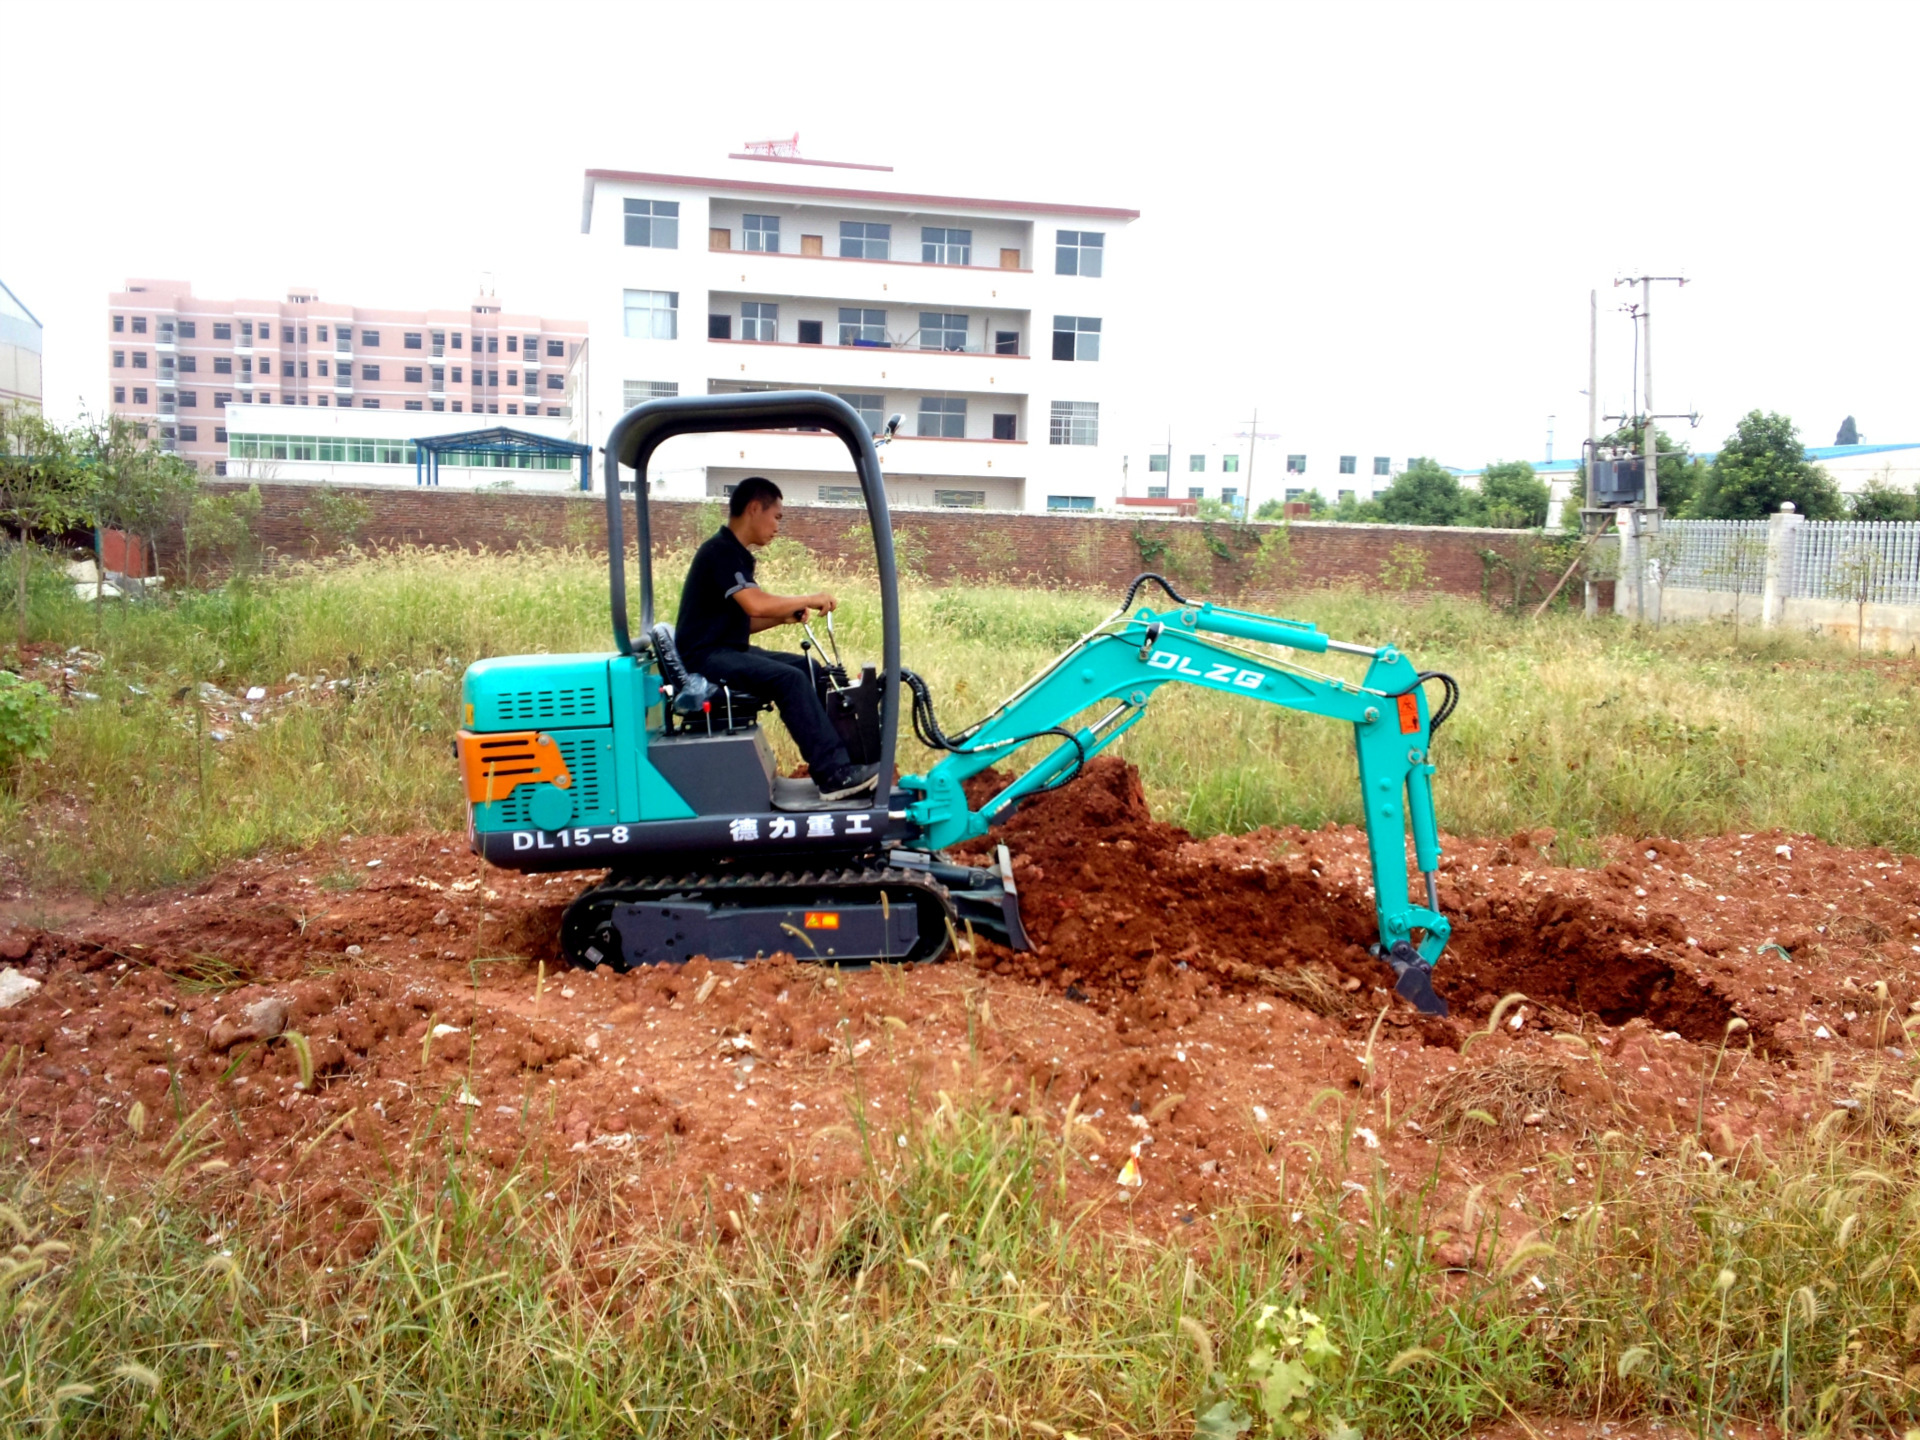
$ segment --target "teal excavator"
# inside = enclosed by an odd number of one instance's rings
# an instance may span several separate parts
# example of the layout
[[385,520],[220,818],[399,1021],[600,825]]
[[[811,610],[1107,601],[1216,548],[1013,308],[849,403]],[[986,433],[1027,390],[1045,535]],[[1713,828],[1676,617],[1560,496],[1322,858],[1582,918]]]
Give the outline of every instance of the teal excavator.
[[[877,438],[844,400],[822,392],[789,391],[652,400],[625,413],[604,445],[612,652],[488,658],[465,671],[456,751],[468,796],[470,844],[492,864],[524,871],[607,870],[563,915],[562,950],[574,966],[628,968],[697,957],[740,961],[781,951],[835,965],[938,960],[965,929],[1017,950],[1029,949],[1007,847],[987,866],[959,863],[946,852],[989,831],[1024,800],[1063,785],[1142,718],[1155,692],[1171,682],[1319,715],[1352,726],[1370,851],[1379,956],[1401,994],[1425,1013],[1446,1014],[1431,975],[1450,933],[1434,885],[1440,850],[1432,792],[1431,738],[1459,700],[1450,676],[1417,670],[1396,648],[1335,641],[1310,624],[1187,599],[1159,574],[1136,576],[1118,608],[982,719],[951,734],[940,725],[928,685],[902,664],[897,570],[877,443]],[[816,686],[855,763],[879,765],[877,792],[832,802],[807,779],[780,776],[760,722],[767,700],[689,672],[655,611],[646,475],[657,446],[679,434],[789,427],[830,431],[852,452],[875,548],[882,627],[881,661],[854,672],[809,638]],[[964,782],[1026,750],[1039,758],[990,797],[972,804]],[[897,775],[894,762],[903,715],[939,760],[922,774]],[[626,496],[631,495],[637,544],[639,627],[635,634],[626,588]],[[1366,661],[1358,680],[1323,672],[1312,661],[1338,655]],[[1410,893],[1407,831],[1425,894]],[[1429,711],[1427,685],[1443,687],[1438,710]]]

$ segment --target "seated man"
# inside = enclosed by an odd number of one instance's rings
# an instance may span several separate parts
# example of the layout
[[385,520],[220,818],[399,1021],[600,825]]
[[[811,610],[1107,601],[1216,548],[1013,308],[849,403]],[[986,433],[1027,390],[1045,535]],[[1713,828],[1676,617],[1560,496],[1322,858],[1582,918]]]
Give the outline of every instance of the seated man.
[[833,611],[836,599],[825,591],[797,597],[769,594],[756,586],[753,547],[762,547],[778,535],[783,511],[781,490],[767,478],[755,476],[741,481],[732,492],[727,523],[699,547],[684,583],[675,635],[677,649],[688,670],[773,700],[799,748],[820,793],[828,800],[848,799],[877,789],[877,766],[854,766],[834,729],[815,688],[804,656],[750,648],[749,635],[796,621],[810,611]]

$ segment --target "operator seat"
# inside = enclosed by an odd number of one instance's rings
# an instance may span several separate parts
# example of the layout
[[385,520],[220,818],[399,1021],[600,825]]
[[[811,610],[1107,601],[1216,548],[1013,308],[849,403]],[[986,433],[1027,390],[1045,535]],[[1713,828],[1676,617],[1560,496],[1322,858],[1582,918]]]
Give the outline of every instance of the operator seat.
[[686,667],[678,652],[671,624],[658,621],[648,633],[664,681],[663,690],[670,695],[669,711],[686,728],[722,732],[751,728],[762,711],[772,708],[772,701],[724,683],[717,685]]

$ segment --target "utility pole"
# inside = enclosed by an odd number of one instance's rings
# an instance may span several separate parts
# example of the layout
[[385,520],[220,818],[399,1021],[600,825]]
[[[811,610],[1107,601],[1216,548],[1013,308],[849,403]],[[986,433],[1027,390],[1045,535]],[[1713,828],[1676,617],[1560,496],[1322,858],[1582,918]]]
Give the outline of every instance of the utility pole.
[[[1590,324],[1588,406],[1588,435],[1585,450],[1585,502],[1582,514],[1582,529],[1590,535],[1598,530],[1602,522],[1596,512],[1595,473],[1598,413],[1597,390],[1597,290],[1590,290]],[[1598,585],[1590,576],[1584,582],[1583,608],[1585,616],[1590,619],[1598,617]]]
[[1244,482],[1245,504],[1245,517],[1248,522],[1252,521],[1254,513],[1252,502],[1251,482],[1253,477],[1254,453],[1257,442],[1257,434],[1258,412],[1256,407],[1250,423],[1246,478]]
[[1673,283],[1683,287],[1688,281],[1684,276],[1645,276],[1616,278],[1615,285],[1639,283],[1642,292],[1638,316],[1644,371],[1642,426],[1642,448],[1645,471],[1645,489],[1641,504],[1628,517],[1632,534],[1635,569],[1636,619],[1659,621],[1660,603],[1660,584],[1658,574],[1647,574],[1651,567],[1639,552],[1639,538],[1658,533],[1660,515],[1657,472],[1656,414],[1652,396],[1652,376],[1650,307],[1651,285],[1656,282]]

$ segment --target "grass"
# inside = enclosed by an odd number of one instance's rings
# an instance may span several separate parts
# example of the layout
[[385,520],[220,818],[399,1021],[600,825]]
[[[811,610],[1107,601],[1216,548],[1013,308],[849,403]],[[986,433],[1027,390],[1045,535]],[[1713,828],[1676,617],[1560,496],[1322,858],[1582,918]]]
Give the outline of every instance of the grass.
[[[1337,1357],[1319,1367],[1305,1432],[1447,1437],[1510,1414],[1668,1415],[1702,1436],[1730,1418],[1773,1419],[1795,1435],[1886,1434],[1920,1415],[1916,1339],[1920,1181],[1907,1094],[1888,1078],[1859,1112],[1839,1112],[1780,1156],[1661,1157],[1613,1136],[1558,1163],[1592,1182],[1560,1217],[1509,1208],[1503,1181],[1447,1205],[1347,1164],[1352,1122],[1333,1100],[1322,1150],[1292,1150],[1270,1198],[1218,1216],[1193,1247],[1155,1242],[1064,1201],[1058,1178],[1076,1164],[1071,1116],[1020,1118],[946,1100],[904,1125],[905,1149],[870,1135],[864,1174],[826,1203],[773,1194],[760,1206],[687,1186],[666,1224],[636,1224],[619,1190],[527,1172],[502,1179],[465,1160],[462,1141],[368,1196],[309,1212],[183,1165],[145,1190],[111,1179],[15,1170],[0,1222],[17,1242],[0,1270],[0,1422],[8,1433],[116,1436],[1139,1435],[1181,1433],[1219,1401],[1261,1414],[1248,1366],[1264,1307],[1299,1304],[1323,1318]],[[357,1216],[373,1229],[357,1260],[339,1235]],[[1448,1240],[1464,1241],[1474,1258],[1448,1269],[1436,1253]]]
[[[604,568],[585,552],[526,552],[497,558],[415,551],[302,569],[146,606],[85,607],[51,578],[37,588],[32,618],[36,642],[97,652],[101,666],[78,682],[102,698],[74,703],[60,717],[51,759],[25,768],[0,806],[0,848],[33,892],[127,892],[192,878],[237,856],[340,834],[458,828],[461,800],[447,751],[462,668],[483,655],[607,648]],[[1350,640],[1401,645],[1421,666],[1455,673],[1466,698],[1435,746],[1442,827],[1473,835],[1552,827],[1562,861],[1591,862],[1597,836],[1682,835],[1778,827],[1848,844],[1920,849],[1920,694],[1911,665],[1856,657],[1790,637],[1704,625],[1646,631],[1559,614],[1528,624],[1464,600],[1320,591],[1285,597],[1272,606]],[[1317,719],[1169,685],[1123,744],[1161,814],[1200,833],[1359,820],[1350,738]],[[1119,587],[1113,593],[909,586],[903,598],[906,661],[930,680],[949,729],[984,712],[1113,606]],[[797,587],[833,583],[846,598],[840,637],[850,657],[878,652],[878,617],[868,582],[824,573],[803,548],[778,542],[763,571]],[[268,722],[217,741],[191,698],[204,680],[238,694],[250,685],[285,686],[292,675],[324,686],[271,708]],[[668,557],[658,591],[670,612],[682,557]],[[909,769],[932,761],[908,739],[901,758]]]

